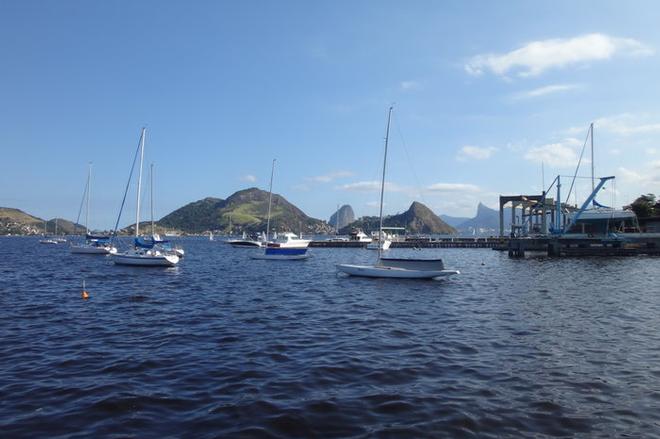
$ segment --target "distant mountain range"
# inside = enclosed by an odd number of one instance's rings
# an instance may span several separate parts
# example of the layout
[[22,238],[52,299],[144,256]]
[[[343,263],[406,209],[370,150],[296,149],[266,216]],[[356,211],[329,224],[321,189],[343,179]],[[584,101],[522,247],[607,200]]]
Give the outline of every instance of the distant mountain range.
[[[431,211],[428,207],[421,203],[414,201],[406,212],[400,214],[387,216],[383,220],[383,225],[387,227],[404,227],[407,234],[455,234],[457,230],[445,222]],[[367,233],[379,230],[379,217],[371,216],[360,218],[341,230],[340,233],[345,234],[349,233],[353,229],[360,229]]]
[[[207,198],[187,204],[162,218],[158,221],[158,225],[165,228],[174,229],[188,233],[200,233],[208,231],[235,232],[246,232],[251,233],[265,231],[267,220],[269,193],[257,188],[249,188],[235,193],[226,199],[212,198]],[[306,234],[322,234],[331,232],[332,228],[327,222],[309,217],[301,210],[289,202],[280,195],[273,193],[270,225],[271,229],[279,232],[292,231],[296,233],[300,231]]]
[[[353,210],[350,205],[342,205],[337,212],[333,213],[329,219],[328,223],[338,229],[342,229],[351,223],[355,221],[355,215]],[[337,222],[337,216],[340,219]]]
[[[493,236],[499,234],[499,214],[498,210],[492,209],[486,206],[482,203],[478,203],[477,210],[475,217],[471,218],[449,217],[451,216],[441,215],[448,223],[452,223],[461,235],[470,235]],[[504,208],[504,226],[505,230],[509,230],[511,225],[511,208]]]
[[[156,232],[162,234],[166,231],[195,234],[211,231],[225,233],[231,231],[235,233],[247,232],[251,233],[265,231],[268,206],[268,192],[255,188],[249,188],[235,193],[226,199],[209,197],[188,204],[161,218],[155,225]],[[384,226],[406,228],[407,233],[434,234],[455,234],[475,236],[497,235],[499,231],[499,212],[479,203],[475,217],[471,218],[436,215],[422,203],[414,202],[406,212],[384,218]],[[339,214],[340,232],[345,234],[358,227],[368,233],[378,229],[378,217],[362,217],[356,221],[351,205],[345,205],[332,215],[329,222],[309,217],[304,212],[280,195],[273,194],[271,230],[300,232],[301,228],[304,234],[319,234],[334,233],[337,213]],[[44,233],[44,220],[14,208],[0,207],[0,235],[40,235]],[[64,219],[57,219],[58,234],[82,234],[85,230],[83,226]],[[510,230],[511,220],[511,208],[504,211],[505,230]],[[49,234],[55,234],[55,219],[50,219],[46,225]],[[132,234],[134,225],[130,225],[119,232]],[[143,222],[140,230],[150,231],[150,222]]]

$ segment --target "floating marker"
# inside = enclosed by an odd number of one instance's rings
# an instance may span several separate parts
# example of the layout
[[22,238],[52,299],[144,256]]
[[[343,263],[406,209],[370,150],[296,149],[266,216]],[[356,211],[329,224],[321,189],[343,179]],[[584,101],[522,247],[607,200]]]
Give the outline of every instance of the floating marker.
[[85,300],[89,299],[89,293],[86,291],[85,286],[85,281],[83,278],[82,284],[82,288],[81,297]]

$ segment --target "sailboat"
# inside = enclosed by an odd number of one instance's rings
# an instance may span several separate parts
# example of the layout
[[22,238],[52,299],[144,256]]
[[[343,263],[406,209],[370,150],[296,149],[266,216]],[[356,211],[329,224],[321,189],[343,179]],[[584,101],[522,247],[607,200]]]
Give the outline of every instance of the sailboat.
[[67,241],[66,239],[60,236],[58,236],[58,220],[59,219],[55,218],[55,235],[53,239],[57,243],[66,243]]
[[[180,258],[177,254],[162,247],[163,242],[153,235],[153,208],[152,211],[152,236],[150,240],[145,240],[141,238],[139,234],[140,218],[140,206],[141,186],[146,130],[144,127],[141,133],[138,149],[140,157],[138,182],[137,185],[136,216],[134,240],[133,248],[121,253],[116,253],[111,256],[114,263],[119,265],[142,266],[164,266],[169,267],[174,266],[178,263]],[[115,228],[115,235],[121,212],[121,208]],[[153,188],[152,190],[152,201],[153,199]]]
[[56,239],[52,238],[47,235],[47,222],[48,221],[44,220],[44,232],[43,237],[40,241],[41,244],[47,244],[56,245],[60,243]]
[[210,231],[209,236],[209,241],[213,241],[214,240],[214,236],[212,231]]
[[[441,278],[446,277],[460,273],[456,270],[449,270],[445,269],[442,259],[382,258],[383,246],[378,245],[378,259],[374,265],[337,264],[336,267],[338,271],[355,276],[378,278],[422,279]],[[380,202],[379,237],[385,238],[383,227],[383,204],[389,135],[390,125],[393,108],[391,105],[388,111],[387,126],[386,130],[382,179],[381,183]]]
[[263,253],[259,253],[252,256],[253,259],[274,260],[302,260],[310,257],[307,252],[308,246],[311,241],[300,238],[294,234],[289,232],[283,234],[283,238],[278,241],[275,231],[273,242],[269,241],[270,223],[272,200],[272,186],[276,159],[273,158],[269,191],[269,198],[266,233],[265,246]]
[[[117,252],[116,248],[110,244],[110,237],[108,236],[96,235],[90,234],[89,227],[90,196],[91,188],[91,178],[92,164],[89,163],[87,183],[85,190],[84,197],[86,207],[85,210],[85,242],[81,244],[72,244],[70,248],[71,253],[80,254],[113,254]],[[76,223],[78,224],[80,217],[80,211]]]
[[[592,206],[580,211],[570,212],[566,215],[570,226],[565,230],[573,235],[588,230],[587,236],[602,235],[610,235],[623,232],[630,230],[638,231],[639,229],[636,214],[630,210],[618,209],[600,204],[596,199],[597,194],[595,181],[594,150],[594,124],[591,122],[587,134],[590,141],[591,157],[591,186],[593,197],[591,201]],[[577,174],[579,170],[582,158],[582,153],[575,172],[573,182],[569,191],[569,196],[574,185]]]

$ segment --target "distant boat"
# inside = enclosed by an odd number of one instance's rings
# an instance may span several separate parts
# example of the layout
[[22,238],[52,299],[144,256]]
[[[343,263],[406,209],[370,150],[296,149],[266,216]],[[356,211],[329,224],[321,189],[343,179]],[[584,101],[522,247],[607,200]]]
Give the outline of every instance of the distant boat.
[[261,248],[266,240],[261,240],[248,239],[246,232],[243,232],[242,239],[229,240],[225,241],[228,244],[235,248]]
[[[378,245],[378,261],[373,265],[336,264],[336,268],[340,271],[349,275],[365,277],[380,278],[417,279],[440,278],[460,273],[456,270],[446,270],[441,259],[382,258],[382,253],[384,245]],[[385,140],[384,156],[380,198],[380,214],[379,237],[385,238],[383,228],[383,203],[385,183],[385,177],[390,124],[393,107],[389,107]],[[383,243],[388,242],[384,238]]]
[[390,246],[391,246],[392,242],[386,232],[382,231],[378,234],[378,240],[372,240],[368,245],[367,243],[366,249],[371,250],[378,250],[385,251],[389,250]]
[[[83,200],[85,201],[85,242],[80,244],[72,244],[70,248],[71,253],[78,254],[101,254],[105,255],[109,254],[113,254],[117,252],[116,248],[110,244],[110,237],[101,235],[97,236],[90,233],[89,228],[90,197],[91,189],[91,173],[92,165],[90,162],[88,170],[88,177]],[[76,224],[79,222],[81,212],[79,210],[78,218]]]
[[273,159],[269,191],[269,201],[267,218],[266,239],[266,244],[263,253],[259,253],[252,256],[253,259],[272,260],[301,260],[309,257],[308,251],[308,245],[312,241],[299,238],[294,234],[289,232],[283,234],[284,237],[277,241],[269,242],[268,238],[270,230],[270,220],[272,200],[272,186],[276,159]]
[[209,241],[213,241],[214,239],[213,233],[214,232],[210,231],[209,236]]
[[[158,239],[152,232],[151,239],[144,239],[139,236],[140,214],[140,206],[141,186],[146,130],[144,127],[141,133],[138,151],[140,155],[139,170],[137,189],[136,214],[135,230],[133,248],[127,251],[121,253],[117,253],[111,256],[114,263],[119,265],[142,266],[165,266],[169,267],[174,266],[179,262],[180,258],[177,254],[162,247],[167,242]],[[121,214],[121,209],[119,215],[115,229],[115,235]],[[153,220],[152,222],[152,231],[153,233]],[[153,190],[152,192],[152,201],[153,199]]]
[[60,242],[56,240],[47,235],[47,222],[45,219],[44,224],[44,231],[43,238],[39,242],[42,244],[56,245]]

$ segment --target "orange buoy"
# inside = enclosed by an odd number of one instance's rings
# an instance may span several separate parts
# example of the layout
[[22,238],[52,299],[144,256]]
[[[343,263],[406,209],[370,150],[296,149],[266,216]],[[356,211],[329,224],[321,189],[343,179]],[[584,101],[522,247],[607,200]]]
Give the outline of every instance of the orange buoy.
[[89,299],[89,293],[86,291],[85,286],[85,281],[83,278],[82,287],[81,297],[85,300]]

